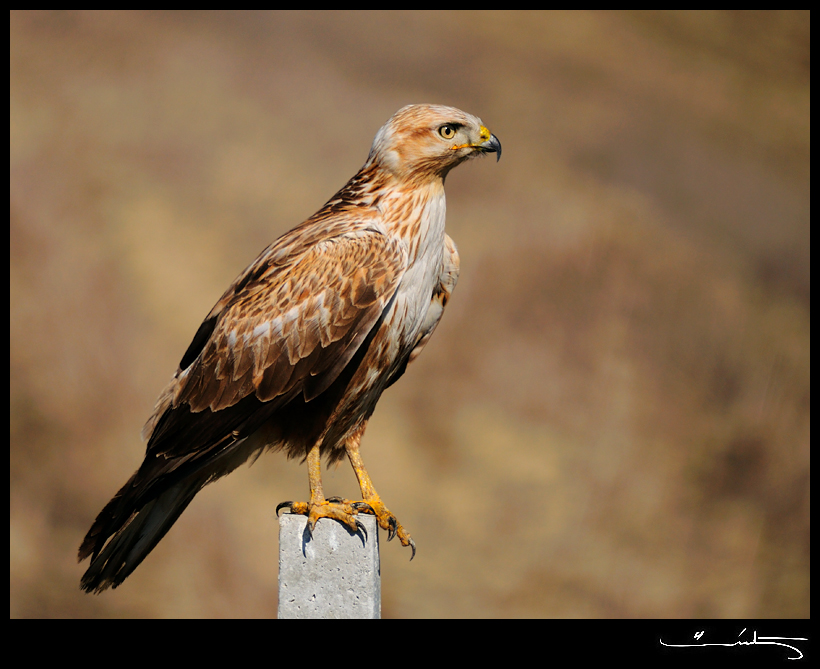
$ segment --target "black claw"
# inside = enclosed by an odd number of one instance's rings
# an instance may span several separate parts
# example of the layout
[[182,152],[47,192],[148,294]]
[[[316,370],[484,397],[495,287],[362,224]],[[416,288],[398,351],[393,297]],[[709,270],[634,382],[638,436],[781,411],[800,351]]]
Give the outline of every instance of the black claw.
[[326,498],[326,501],[332,503],[337,503],[341,504],[345,502],[345,498],[338,496],[334,496]]
[[396,518],[391,516],[388,522],[389,526],[388,533],[388,541],[392,541],[396,535],[397,531],[397,522]]
[[416,547],[414,542],[411,537],[411,539],[409,539],[412,552],[410,560],[411,562],[415,556],[416,552]]
[[366,540],[368,539],[368,535],[365,526],[357,519],[355,519],[356,524],[358,529],[362,532]]
[[375,516],[375,512],[373,509],[368,503],[364,502],[354,502],[351,506],[358,511],[362,510],[371,514]]
[[276,514],[277,518],[279,517],[279,513],[282,508],[287,507],[292,509],[293,501],[286,501],[277,505],[276,510]]

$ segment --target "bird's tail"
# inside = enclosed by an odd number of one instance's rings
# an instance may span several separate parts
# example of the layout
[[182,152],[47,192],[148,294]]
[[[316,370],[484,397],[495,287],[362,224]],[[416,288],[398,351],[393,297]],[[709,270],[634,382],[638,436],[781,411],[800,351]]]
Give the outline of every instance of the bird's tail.
[[109,587],[116,588],[129,576],[165,535],[204,484],[201,478],[193,477],[178,482],[134,512],[129,515],[122,514],[124,492],[129,488],[131,481],[109,503],[98,516],[85,538],[79,550],[79,561],[91,556],[91,563],[81,580],[81,588],[87,592],[101,592]]

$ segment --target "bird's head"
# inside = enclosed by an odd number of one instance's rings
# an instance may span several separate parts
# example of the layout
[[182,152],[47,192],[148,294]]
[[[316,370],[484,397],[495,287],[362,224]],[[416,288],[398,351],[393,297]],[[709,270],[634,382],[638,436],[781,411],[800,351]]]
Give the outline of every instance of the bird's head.
[[482,123],[480,119],[455,108],[436,105],[421,104],[407,106],[399,110],[377,133],[366,165],[376,164],[383,169],[402,179],[443,179],[452,168],[471,157],[486,153],[496,153],[499,160],[501,153],[501,143]]

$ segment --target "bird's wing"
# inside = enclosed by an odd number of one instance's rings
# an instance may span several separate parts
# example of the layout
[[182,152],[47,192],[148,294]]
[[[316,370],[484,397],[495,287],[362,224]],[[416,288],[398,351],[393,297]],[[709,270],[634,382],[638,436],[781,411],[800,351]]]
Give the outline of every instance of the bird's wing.
[[[382,234],[373,231],[328,239],[302,252],[253,266],[237,281],[228,298],[205,320],[213,322],[213,330],[196,357],[185,371],[175,403],[187,403],[194,412],[208,408],[215,411],[231,406],[250,394],[255,394],[259,400],[268,401],[296,390],[301,391],[307,400],[312,399],[329,386],[348,362],[379,317],[395,291],[404,268],[405,255],[397,244]],[[196,352],[189,349],[185,356],[189,358]]]
[[402,244],[370,227],[305,244],[283,239],[268,249],[229,288],[200,327],[184,357],[174,380],[162,397],[147,426],[149,438],[154,426],[166,410],[186,405],[191,412],[221,411],[252,395],[265,403],[278,398],[289,400],[301,392],[308,402],[329,387],[353,356],[394,296],[408,260]]
[[454,242],[449,236],[445,234],[444,244],[445,250],[438,282],[434,288],[427,311],[419,329],[418,338],[413,348],[402,364],[394,371],[387,384],[387,388],[392,385],[405,373],[408,364],[412,363],[419,355],[430,339],[442,317],[443,313],[458,279],[460,267],[460,258]]
[[443,313],[457,282],[460,268],[460,258],[454,242],[449,236],[445,234],[445,251],[442,261],[442,267],[439,277],[439,282],[435,287],[431,298],[431,302],[421,327],[418,340],[408,359],[408,363],[415,360],[431,337],[442,317]]

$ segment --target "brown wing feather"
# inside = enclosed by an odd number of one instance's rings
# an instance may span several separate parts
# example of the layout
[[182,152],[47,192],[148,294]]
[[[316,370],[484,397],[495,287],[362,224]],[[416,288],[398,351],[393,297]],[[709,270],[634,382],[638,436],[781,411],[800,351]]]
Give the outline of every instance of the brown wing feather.
[[[252,394],[263,402],[300,392],[310,401],[330,385],[351,358],[394,294],[404,270],[407,255],[396,241],[371,229],[327,239],[285,256],[274,246],[261,256],[230,288],[208,316],[205,323],[213,322],[209,336],[187,368],[178,370],[171,406],[188,405],[193,412],[223,410]],[[183,361],[191,357],[190,348]]]

